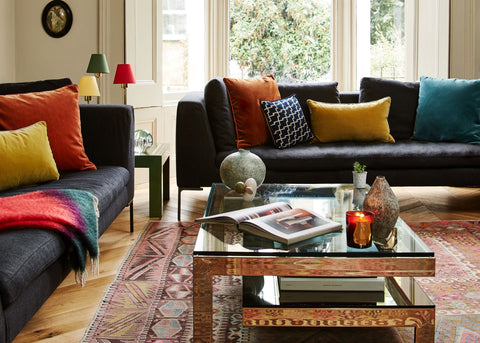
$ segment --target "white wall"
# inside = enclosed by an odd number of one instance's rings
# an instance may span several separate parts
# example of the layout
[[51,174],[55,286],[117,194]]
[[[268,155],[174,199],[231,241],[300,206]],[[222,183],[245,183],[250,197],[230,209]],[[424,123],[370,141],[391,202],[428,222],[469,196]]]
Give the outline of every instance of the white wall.
[[43,9],[50,0],[15,0],[15,29],[16,43],[15,52],[16,62],[15,69],[17,81],[28,81],[55,78],[70,77],[74,83],[78,83],[81,77],[85,73],[91,54],[96,52],[98,47],[98,0],[66,1],[72,11],[73,21],[71,29],[66,36],[59,38],[50,37],[43,29],[41,19]]
[[14,18],[15,14],[15,1],[3,0],[0,3],[0,82],[11,82],[15,81],[15,22]]

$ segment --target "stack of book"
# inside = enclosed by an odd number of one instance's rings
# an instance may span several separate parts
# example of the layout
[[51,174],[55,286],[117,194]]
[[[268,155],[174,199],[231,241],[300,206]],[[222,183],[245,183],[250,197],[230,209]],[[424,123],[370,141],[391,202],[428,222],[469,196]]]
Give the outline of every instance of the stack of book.
[[335,303],[342,304],[346,303],[355,304],[374,304],[378,302],[383,302],[385,297],[384,291],[385,287],[385,281],[383,277],[283,277],[279,277],[279,282],[280,304],[297,303]]

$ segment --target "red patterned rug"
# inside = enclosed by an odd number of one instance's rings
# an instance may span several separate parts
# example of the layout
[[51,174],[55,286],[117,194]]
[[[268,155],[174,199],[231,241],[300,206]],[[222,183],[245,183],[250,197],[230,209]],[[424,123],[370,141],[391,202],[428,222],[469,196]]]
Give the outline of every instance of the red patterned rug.
[[[114,282],[110,286],[82,342],[115,343],[159,343],[190,342],[192,335],[192,252],[199,224],[151,222],[141,235],[123,263]],[[420,283],[436,304],[436,342],[472,343],[480,341],[480,222],[455,221],[451,222],[410,223],[412,227],[435,252],[437,262],[435,278],[419,278]],[[409,329],[335,329],[243,328],[241,324],[241,280],[237,277],[217,277],[214,281],[214,342],[221,342],[366,342],[413,342],[413,331]]]

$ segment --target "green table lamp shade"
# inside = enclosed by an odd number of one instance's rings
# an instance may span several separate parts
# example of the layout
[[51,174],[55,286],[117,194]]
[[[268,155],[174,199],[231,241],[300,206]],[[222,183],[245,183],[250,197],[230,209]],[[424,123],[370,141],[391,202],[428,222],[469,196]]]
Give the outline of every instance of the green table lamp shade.
[[87,68],[87,73],[94,73],[98,77],[103,73],[108,74],[109,70],[105,54],[92,54],[90,60],[89,64]]

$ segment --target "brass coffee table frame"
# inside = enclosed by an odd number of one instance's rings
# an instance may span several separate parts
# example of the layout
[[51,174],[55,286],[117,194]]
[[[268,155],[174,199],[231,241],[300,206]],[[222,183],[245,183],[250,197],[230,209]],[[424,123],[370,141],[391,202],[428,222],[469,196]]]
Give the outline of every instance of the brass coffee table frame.
[[[353,277],[378,276],[395,277],[435,276],[435,256],[410,257],[335,257],[301,257],[279,256],[243,256],[236,254],[225,256],[212,255],[199,253],[193,255],[193,298],[194,342],[212,342],[213,326],[212,318],[213,302],[213,277],[217,275],[240,276],[282,276]],[[435,306],[409,306],[407,302],[406,306],[362,307],[308,308],[274,307],[243,308],[243,325],[250,326],[358,327],[394,327],[403,326],[415,328],[415,343],[433,342],[435,330]]]

